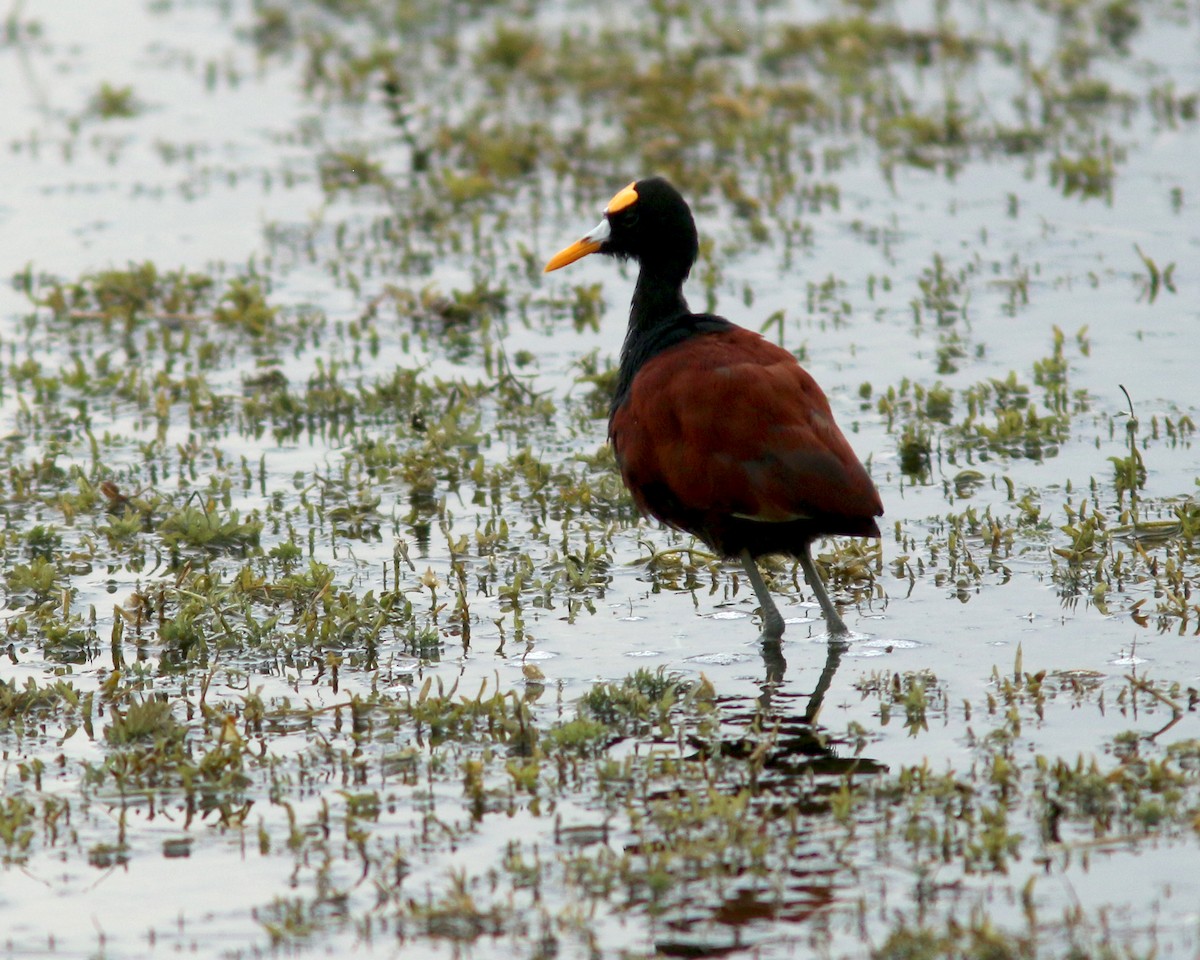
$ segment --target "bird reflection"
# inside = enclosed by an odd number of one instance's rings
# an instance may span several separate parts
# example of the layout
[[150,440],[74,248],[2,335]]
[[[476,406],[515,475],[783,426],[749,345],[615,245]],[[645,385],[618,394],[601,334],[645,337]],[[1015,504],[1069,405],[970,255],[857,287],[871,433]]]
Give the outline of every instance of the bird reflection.
[[[781,641],[765,634],[761,638],[761,649],[765,670],[765,679],[761,686],[762,692],[758,700],[761,707],[770,711],[773,696],[782,689],[788,664],[783,654]],[[849,642],[833,637],[827,645],[826,661],[812,693],[808,695],[808,702],[802,717],[803,723],[812,724],[816,722],[826,694],[840,665],[843,655],[849,648]]]
[[[737,954],[753,949],[745,931],[774,930],[777,923],[801,924],[821,915],[856,889],[854,877],[841,859],[830,855],[820,836],[822,820],[853,778],[886,772],[886,765],[853,752],[846,742],[819,726],[818,718],[850,643],[841,638],[826,644],[826,658],[812,689],[803,692],[785,678],[787,664],[779,638],[765,635],[760,640],[765,673],[758,697],[723,700],[720,730],[736,732],[716,739],[693,737],[699,759],[719,757],[722,762],[708,766],[706,776],[729,792],[751,790],[754,807],[767,821],[788,824],[788,853],[773,865],[769,883],[747,871],[730,874],[715,906],[708,889],[681,879],[669,904],[658,901],[663,932],[654,942],[659,955],[708,957]],[[794,656],[815,648],[806,645],[795,649]]]
[[783,683],[787,667],[787,663],[782,652],[782,644],[780,639],[765,634],[760,637],[762,655],[765,669],[765,678],[762,688],[763,693],[760,702],[764,701],[769,704],[771,693]]
[[760,640],[765,673],[759,696],[753,701],[753,707],[739,711],[735,707],[726,716],[728,721],[742,728],[742,734],[721,744],[720,751],[727,756],[749,756],[762,751],[764,735],[771,737],[764,767],[786,773],[806,772],[835,775],[880,773],[888,769],[884,764],[863,756],[842,757],[838,753],[842,743],[819,725],[818,720],[824,702],[850,643],[836,638],[826,645],[826,658],[815,684],[809,693],[791,689],[794,682],[785,681],[787,665],[780,640],[765,634]]

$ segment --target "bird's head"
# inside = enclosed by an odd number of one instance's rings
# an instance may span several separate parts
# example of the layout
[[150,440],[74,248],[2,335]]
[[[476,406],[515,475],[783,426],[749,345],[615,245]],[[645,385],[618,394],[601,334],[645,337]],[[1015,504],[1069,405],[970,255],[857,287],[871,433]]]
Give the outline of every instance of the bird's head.
[[618,192],[605,207],[603,219],[594,229],[556,254],[545,266],[544,272],[551,272],[593,253],[597,253],[638,260],[643,266],[679,272],[681,281],[687,275],[698,254],[698,239],[691,211],[681,195],[668,181],[659,176],[633,182]]

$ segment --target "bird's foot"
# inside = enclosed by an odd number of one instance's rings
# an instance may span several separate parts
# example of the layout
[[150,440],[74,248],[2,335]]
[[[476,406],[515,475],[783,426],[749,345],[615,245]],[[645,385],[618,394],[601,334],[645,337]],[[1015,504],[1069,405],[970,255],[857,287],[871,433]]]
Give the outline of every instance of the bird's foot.
[[764,643],[772,642],[778,644],[783,636],[785,629],[785,621],[777,610],[762,610],[763,617],[761,638]]

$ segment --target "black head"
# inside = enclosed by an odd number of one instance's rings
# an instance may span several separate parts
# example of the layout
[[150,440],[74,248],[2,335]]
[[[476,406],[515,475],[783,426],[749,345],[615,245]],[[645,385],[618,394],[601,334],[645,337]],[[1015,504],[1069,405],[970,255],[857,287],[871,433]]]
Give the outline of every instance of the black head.
[[582,238],[556,254],[546,265],[545,272],[555,270],[594,252],[638,260],[643,267],[657,272],[674,275],[681,282],[687,275],[698,254],[698,239],[691,211],[679,192],[661,176],[635,181],[617,193],[607,205],[602,222]]

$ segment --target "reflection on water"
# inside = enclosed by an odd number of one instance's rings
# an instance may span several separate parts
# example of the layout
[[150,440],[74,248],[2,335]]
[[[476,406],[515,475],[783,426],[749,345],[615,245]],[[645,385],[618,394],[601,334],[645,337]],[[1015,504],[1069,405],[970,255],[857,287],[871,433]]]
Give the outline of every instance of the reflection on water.
[[[667,956],[721,956],[754,947],[763,933],[781,924],[804,923],[836,904],[855,888],[855,880],[824,844],[820,817],[829,814],[832,798],[857,778],[871,777],[887,772],[887,765],[867,756],[842,756],[843,743],[817,723],[823,703],[833,685],[849,643],[826,643],[826,659],[811,691],[789,690],[784,678],[787,666],[779,640],[764,638],[761,649],[765,671],[760,695],[752,700],[720,700],[724,734],[719,740],[696,744],[700,762],[716,753],[741,767],[752,806],[772,820],[790,821],[787,856],[775,863],[768,878],[753,870],[729,877],[719,897],[699,881],[691,884],[703,894],[682,893],[662,916],[666,931],[655,939],[657,953]],[[726,789],[737,789],[741,779],[735,775]]]
[[[865,757],[842,758],[838,754],[838,743],[817,724],[820,712],[850,643],[844,641],[827,643],[825,660],[815,686],[807,693],[790,690],[785,682],[787,666],[780,641],[763,637],[761,645],[765,674],[753,713],[732,712],[728,718],[732,724],[742,723],[756,732],[772,731],[773,741],[764,766],[798,773],[803,772],[831,775],[872,774],[887,771],[886,765]],[[737,749],[726,743],[725,748],[736,754]]]
[[[863,957],[917,909],[941,937],[975,917],[1042,945],[1082,916],[1118,951],[1195,956],[1196,653],[1195,355],[1198,141],[1194,8],[1168,3],[1075,2],[882,5],[689,1],[633,18],[580,4],[146,2],[111,17],[105,4],[10,4],[0,51],[6,189],[0,211],[18,275],[0,286],[0,467],[5,655],[0,664],[2,931],[14,952],[194,952],[223,938],[232,950],[564,956],[610,954],[801,953],[869,883],[873,916],[840,914],[826,954]],[[711,611],[747,612],[721,565],[669,559],[688,542],[635,521],[602,444],[610,369],[623,337],[632,277],[584,265],[568,287],[541,279],[542,248],[630,178],[679,169],[703,213],[705,251],[687,294],[801,353],[885,493],[888,512],[882,559],[832,544],[822,561],[877,634],[848,648],[763,645],[763,670]],[[574,712],[597,683],[627,676],[635,652],[651,676],[626,733]],[[909,881],[933,846],[948,893]],[[1119,383],[1129,388],[1141,426],[1131,449]],[[132,115],[98,116],[101,92]],[[670,696],[707,685],[723,700]],[[1171,877],[1169,891],[1128,878]]]

